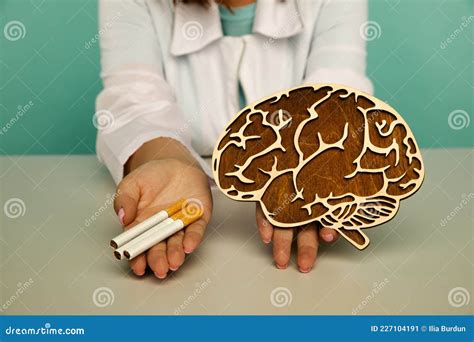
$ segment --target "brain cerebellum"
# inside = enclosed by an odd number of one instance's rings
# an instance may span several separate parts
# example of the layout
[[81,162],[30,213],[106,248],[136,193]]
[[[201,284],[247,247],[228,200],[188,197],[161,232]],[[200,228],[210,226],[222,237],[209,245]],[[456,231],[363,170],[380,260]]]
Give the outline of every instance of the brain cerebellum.
[[348,88],[332,85],[299,87],[273,96],[242,110],[227,126],[216,147],[213,157],[214,174],[219,188],[229,197],[238,200],[260,202],[266,216],[273,224],[283,227],[292,227],[315,221],[329,227],[357,230],[381,223],[391,218],[398,208],[399,200],[411,194],[420,186],[423,176],[423,169],[421,156],[411,131],[399,114],[387,105],[375,98]]

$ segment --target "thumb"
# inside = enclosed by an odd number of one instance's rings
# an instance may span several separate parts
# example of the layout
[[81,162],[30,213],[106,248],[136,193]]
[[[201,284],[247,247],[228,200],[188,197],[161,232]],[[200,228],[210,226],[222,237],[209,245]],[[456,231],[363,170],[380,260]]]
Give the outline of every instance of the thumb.
[[118,217],[120,222],[123,226],[127,226],[135,220],[137,211],[137,208],[140,196],[140,191],[138,185],[133,180],[123,179],[119,184],[117,188],[116,195],[114,203],[114,209]]

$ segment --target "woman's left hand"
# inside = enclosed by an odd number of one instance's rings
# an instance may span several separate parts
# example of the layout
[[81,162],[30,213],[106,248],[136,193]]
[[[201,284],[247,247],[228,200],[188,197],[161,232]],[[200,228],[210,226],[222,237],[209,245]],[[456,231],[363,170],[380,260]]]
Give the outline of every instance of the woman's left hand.
[[278,269],[286,269],[290,261],[292,243],[296,234],[297,256],[297,265],[299,270],[304,273],[309,272],[315,263],[319,245],[319,241],[333,242],[338,238],[338,234],[335,230],[328,228],[321,228],[318,233],[316,223],[309,224],[305,226],[294,229],[288,228],[276,228],[272,226],[264,216],[263,212],[259,204],[257,204],[256,211],[256,217],[257,225],[262,240],[266,245],[273,241],[273,258]]

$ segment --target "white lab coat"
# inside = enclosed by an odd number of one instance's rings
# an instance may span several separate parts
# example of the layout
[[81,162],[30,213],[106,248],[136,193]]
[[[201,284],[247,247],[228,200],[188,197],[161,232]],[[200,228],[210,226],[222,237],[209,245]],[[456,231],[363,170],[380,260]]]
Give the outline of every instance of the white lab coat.
[[238,93],[238,81],[242,86],[247,102],[251,103],[274,92],[306,83],[333,83],[344,84],[371,93],[372,85],[365,75],[366,61],[366,43],[360,31],[367,18],[367,5],[366,0],[258,0],[252,34],[241,37],[223,37],[217,4],[206,9],[197,5],[179,3],[174,7],[172,0],[99,0],[99,26],[103,88],[96,101],[96,113],[101,121],[106,123],[99,126],[97,141],[98,158],[106,164],[115,181],[119,182],[123,176],[123,167],[127,160],[143,143],[158,137],[171,137],[183,143],[199,161],[208,175],[212,174],[200,156],[210,156],[221,130],[239,110]]

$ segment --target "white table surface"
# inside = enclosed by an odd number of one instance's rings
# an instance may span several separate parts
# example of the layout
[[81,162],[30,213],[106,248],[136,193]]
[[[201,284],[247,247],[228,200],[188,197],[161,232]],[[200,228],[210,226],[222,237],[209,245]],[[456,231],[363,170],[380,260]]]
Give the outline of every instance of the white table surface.
[[[142,278],[136,277],[129,271],[127,263],[115,260],[108,245],[110,238],[119,233],[120,227],[112,207],[105,204],[114,192],[114,185],[106,169],[92,156],[5,156],[0,158],[1,206],[14,197],[24,202],[20,217],[11,218],[0,212],[0,314],[290,314],[443,314],[473,314],[473,297],[468,304],[463,299],[473,295],[473,149],[423,150],[427,178],[419,192],[403,202],[397,216],[386,224],[366,231],[372,242],[366,250],[360,252],[341,238],[335,245],[322,247],[315,268],[308,274],[299,274],[293,258],[288,270],[278,270],[273,265],[270,247],[261,244],[254,222],[254,205],[230,201],[217,191],[213,191],[215,211],[201,247],[188,258],[180,270],[161,282],[150,274]],[[107,287],[105,305],[93,298],[94,291]],[[272,304],[271,292],[280,292],[284,306]],[[85,220],[98,212],[98,218],[88,227]],[[447,225],[442,219],[451,216]],[[457,293],[449,298],[450,291]]]

